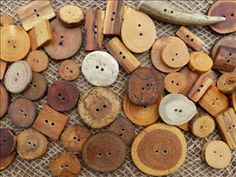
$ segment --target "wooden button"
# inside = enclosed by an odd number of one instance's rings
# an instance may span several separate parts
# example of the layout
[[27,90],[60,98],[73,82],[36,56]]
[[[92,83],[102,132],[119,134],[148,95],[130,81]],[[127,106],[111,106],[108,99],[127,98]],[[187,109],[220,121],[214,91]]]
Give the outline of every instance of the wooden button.
[[149,16],[142,12],[138,11],[131,11],[131,13],[126,16],[123,21],[121,30],[121,34],[122,40],[127,48],[133,52],[136,53],[142,53],[150,49],[152,46],[155,40],[156,36],[156,29],[153,21]]
[[49,61],[48,57],[44,51],[40,50],[35,50],[31,52],[30,52],[28,56],[26,62],[30,65],[33,72],[40,72],[45,71],[48,67]]
[[14,22],[12,17],[6,14],[1,13],[0,16],[0,26],[5,26],[14,25]]
[[211,16],[222,16],[226,18],[226,20],[215,24],[211,26],[212,29],[217,32],[221,34],[231,33],[236,31],[236,2],[233,0],[229,1],[225,1],[227,2],[219,1],[215,2],[211,7],[208,12],[208,15]]
[[101,128],[108,125],[112,122],[118,117],[121,110],[121,103],[118,95],[112,91],[106,88],[100,87],[95,87],[83,94],[80,99],[78,106],[78,110],[81,117],[84,122],[88,125],[93,128]]
[[64,147],[69,151],[75,154],[76,154],[80,153],[85,142],[88,138],[90,135],[91,137],[91,132],[85,127],[77,124],[69,127],[63,132],[60,139]]
[[196,137],[203,138],[208,137],[214,131],[216,126],[215,127],[215,122],[213,118],[209,115],[204,113],[199,113],[190,121],[190,125],[191,131]]
[[180,93],[184,91],[187,84],[187,81],[185,76],[181,73],[175,72],[176,73],[171,73],[166,76],[164,80],[164,86],[167,91],[171,93]]
[[178,125],[177,127],[182,130],[186,132],[188,132],[190,129],[189,123],[184,123],[186,124]]
[[49,164],[49,169],[53,176],[68,177],[74,177],[78,175],[80,173],[81,169],[81,165],[79,159],[76,157],[77,156],[70,153],[64,152],[59,154],[58,154],[52,158]]
[[69,58],[76,54],[77,52],[80,48],[82,41],[82,33],[79,27],[73,28],[68,28],[64,27],[58,19],[54,19],[50,24],[52,32],[52,39],[48,44],[48,45],[44,47],[44,48],[49,56],[54,59],[56,60],[60,60]]
[[157,101],[150,105],[143,106],[137,105],[130,101],[128,97],[126,95],[123,102],[123,108],[124,112],[129,119],[129,120],[138,125],[139,125],[143,126],[152,124],[158,120],[159,118],[159,106],[160,102],[163,97],[162,94],[158,99]]
[[213,168],[222,169],[228,166],[229,165],[232,158],[232,154],[228,146],[223,141],[215,140],[213,141],[211,141],[204,144],[202,151],[202,155],[203,159],[207,164]]
[[29,100],[25,98],[20,98],[15,100],[9,105],[8,114],[9,118],[13,123],[14,125],[25,128],[30,127],[33,123],[36,117],[37,112],[36,105],[32,102]]
[[0,131],[0,147],[1,145],[0,152],[0,157],[5,157],[9,155],[14,151],[16,143],[14,134],[12,133],[10,129],[6,128],[1,128]]
[[0,60],[0,79],[1,81],[4,77],[7,67],[7,62]]
[[9,101],[9,95],[6,89],[3,84],[0,84],[0,106],[1,104],[0,111],[0,118],[2,118],[6,113],[8,109]]
[[187,150],[187,146],[185,138],[182,132],[178,128],[158,123],[160,124],[154,124],[146,128],[142,131],[140,133],[135,139],[132,145],[131,152],[131,156],[134,163],[141,171],[149,175],[158,176],[167,175],[175,172],[181,167],[185,160]]
[[144,67],[140,67],[132,73],[128,83],[128,96],[130,100],[134,103],[139,105],[143,105],[143,106],[152,104],[157,101],[158,97],[163,94],[164,89],[163,82],[163,78],[159,72],[152,68]]
[[106,52],[100,51],[94,51],[96,52],[89,53],[84,59],[82,63],[82,72],[86,80],[91,84],[97,86],[108,86],[113,84],[116,80],[118,76],[119,71],[119,67],[117,62],[111,55]]
[[25,90],[23,94],[24,94],[25,97],[32,101],[38,100],[44,97],[48,87],[48,82],[47,80],[42,74],[38,73],[33,73],[33,78],[31,82],[31,84],[28,88],[28,89]]
[[190,55],[189,67],[194,71],[196,72],[203,73],[208,71],[212,68],[213,64],[213,60],[206,54],[202,52],[192,52]]
[[110,131],[115,133],[120,136],[120,137],[127,145],[131,144],[135,136],[135,128],[133,124],[126,118],[121,118],[117,119],[109,126],[108,131]]
[[159,110],[160,116],[165,123],[172,125],[180,125],[186,123],[192,119],[195,115],[197,111],[195,104],[190,100],[186,97],[180,94],[169,94],[163,98],[160,104]]
[[16,152],[14,152],[9,155],[4,157],[0,157],[0,170],[3,170],[7,168],[14,160],[16,156]]
[[57,81],[55,82],[49,87],[47,95],[48,99],[48,104],[54,109],[61,112],[68,111],[74,108],[78,101],[80,94],[79,95],[79,90],[74,83],[67,81],[63,81]]
[[33,129],[25,129],[17,135],[17,152],[22,159],[31,160],[33,160],[42,156],[46,153],[47,148],[48,144],[47,138],[43,135],[37,131]]
[[5,75],[4,84],[7,90],[12,93],[19,93],[25,90],[29,85],[32,79],[32,72],[30,66],[27,62],[23,61],[19,61],[14,63],[8,68],[8,69]]
[[77,63],[75,61],[71,60],[66,60],[62,62],[59,68],[59,74],[62,79],[71,81],[77,79],[80,73],[79,67]]
[[125,159],[127,151],[126,145],[125,144],[121,139],[119,136],[114,133],[110,132],[100,132],[90,137],[85,143],[83,147],[82,154],[82,156],[86,165],[92,169],[99,172],[106,172],[113,171],[120,167],[123,163]]
[[58,139],[66,124],[69,118],[65,115],[61,113],[57,112],[51,108],[47,105],[44,105],[42,110],[39,114],[33,125],[33,128],[39,131],[50,138],[54,140],[56,140]]
[[222,74],[219,78],[217,82],[217,86],[219,90],[226,94],[231,94],[235,91],[236,87],[236,73],[225,73],[223,74]]
[[230,97],[231,99],[231,105],[233,108],[235,112],[236,110],[236,91],[233,93],[232,94]]

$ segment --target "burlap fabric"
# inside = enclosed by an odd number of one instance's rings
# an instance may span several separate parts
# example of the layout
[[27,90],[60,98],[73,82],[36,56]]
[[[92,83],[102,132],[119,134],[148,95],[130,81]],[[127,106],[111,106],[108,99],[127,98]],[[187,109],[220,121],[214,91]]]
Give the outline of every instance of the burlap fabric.
[[[188,144],[188,152],[186,160],[184,164],[180,170],[174,174],[169,176],[181,177],[183,176],[200,177],[202,176],[207,177],[219,177],[223,176],[236,177],[236,151],[234,151],[232,162],[226,169],[216,170],[209,167],[204,163],[202,161],[200,156],[202,147],[206,141],[220,139],[218,131],[215,131],[211,136],[206,139],[200,139],[193,136],[189,133],[185,133]],[[0,172],[0,176],[7,177],[47,177],[51,175],[48,169],[48,164],[51,158],[59,152],[64,151],[63,147],[59,141],[50,141],[47,153],[42,157],[36,160],[30,161],[22,160],[18,156],[12,165],[7,169]],[[121,167],[114,172],[105,174],[92,171],[85,166],[80,155],[79,157],[82,163],[82,170],[79,176],[93,177],[102,176],[110,176],[114,177],[129,176],[147,176],[138,170],[134,165],[130,157],[130,152],[129,152],[125,162]],[[211,0],[186,0],[184,1],[177,0],[170,2],[178,7],[187,10],[204,14],[206,14],[210,5],[215,1]],[[104,9],[106,4],[106,0],[53,0],[52,3],[56,11],[65,4],[71,4],[78,5],[84,8],[90,7]],[[189,28],[202,39],[205,41],[204,51],[208,52],[216,41],[223,36],[213,32],[209,27],[194,27],[196,28]],[[16,24],[20,24],[16,11],[17,8],[29,3],[29,0],[0,0],[0,10],[14,17]],[[129,76],[121,69],[117,80],[110,88],[123,98],[126,93],[127,87],[127,81]],[[166,35],[174,35],[179,26],[155,21],[157,32],[157,38]],[[43,73],[47,78],[50,84],[60,78],[58,74],[58,69],[60,62],[56,62],[51,59],[48,70]],[[92,87],[87,82],[81,74],[75,82],[82,93]],[[77,123],[83,124],[78,114],[77,109],[74,109],[67,114],[70,118],[69,122],[67,126]],[[10,127],[16,134],[22,130],[12,124],[7,116],[0,120],[0,127]],[[142,65],[151,66],[150,55],[150,51],[136,56],[141,61]],[[80,64],[86,54],[82,48],[81,49],[74,58],[79,64]],[[48,100],[45,98],[36,103],[39,112],[43,106],[47,101]],[[139,1],[135,0],[126,0],[125,3],[131,6],[136,7]],[[11,100],[14,100],[21,95],[12,95]],[[145,127],[136,127],[136,133],[137,133]],[[83,23],[81,27],[84,32]],[[124,116],[123,111],[120,116]]]

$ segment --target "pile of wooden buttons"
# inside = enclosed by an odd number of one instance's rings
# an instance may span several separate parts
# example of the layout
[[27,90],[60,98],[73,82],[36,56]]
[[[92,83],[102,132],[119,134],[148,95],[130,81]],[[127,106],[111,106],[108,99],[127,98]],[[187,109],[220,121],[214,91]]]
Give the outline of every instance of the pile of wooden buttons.
[[[123,0],[107,1],[106,11],[92,8],[84,9],[74,5],[65,5],[59,9],[57,18],[50,1],[34,1],[23,7],[18,8],[17,12],[23,27],[14,25],[13,19],[5,14],[1,14],[1,26],[0,81],[0,118],[4,117],[6,113],[15,126],[24,128],[17,136],[8,128],[0,128],[0,170],[7,168],[13,161],[17,153],[21,159],[32,160],[42,157],[47,150],[49,141],[59,140],[66,150],[52,158],[49,164],[49,168],[53,176],[74,176],[80,173],[82,167],[77,155],[81,154],[85,165],[93,170],[100,172],[109,172],[118,169],[123,163],[130,147],[132,160],[138,169],[147,174],[157,176],[165,175],[176,172],[184,163],[188,149],[184,133],[190,131],[197,138],[207,138],[218,126],[223,140],[208,141],[202,148],[202,160],[214,168],[224,168],[229,165],[232,157],[231,150],[236,149],[236,76],[235,72],[236,62],[236,37],[232,35],[220,39],[214,46],[210,56],[200,50],[205,46],[201,39],[184,26],[180,27],[175,36],[164,36],[156,39],[156,30],[153,20],[145,13],[124,5]],[[225,14],[226,21],[221,22],[211,26],[213,30],[219,33],[230,33],[236,31],[236,6],[234,1],[218,1],[209,9],[209,15],[215,16]],[[85,19],[84,50],[88,52],[81,64],[81,71],[87,82],[95,87],[81,94],[75,83],[80,74],[78,63],[70,58],[77,54],[82,44],[81,23]],[[118,95],[107,87],[112,85],[117,79],[119,72],[119,64],[130,76],[127,86],[127,94],[123,100],[123,110],[127,118],[119,118],[122,108],[122,100]],[[58,71],[61,78],[49,85],[47,80],[41,72],[47,70],[49,63],[49,57],[61,63]],[[69,118],[66,113],[77,107],[80,118],[88,127],[77,124],[66,127]],[[143,67],[133,53],[142,53],[151,50],[152,67]],[[34,102],[41,99],[47,94],[47,102],[39,113]],[[147,127],[136,136],[134,124]],[[22,96],[10,102],[9,93],[21,94]],[[112,36],[108,42],[103,47],[103,40],[104,36]],[[91,129],[103,129],[94,135]],[[190,53],[187,46],[191,47],[194,51]],[[101,51],[105,46],[108,52]]]

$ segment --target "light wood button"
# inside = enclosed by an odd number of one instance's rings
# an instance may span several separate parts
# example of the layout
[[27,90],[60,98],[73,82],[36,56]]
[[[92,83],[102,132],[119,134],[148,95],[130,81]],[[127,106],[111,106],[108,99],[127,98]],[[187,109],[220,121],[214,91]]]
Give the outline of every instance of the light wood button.
[[59,68],[59,75],[60,75],[62,79],[71,81],[77,79],[80,73],[79,67],[77,63],[75,61],[71,60],[66,60],[62,62]]
[[7,69],[8,63],[2,60],[0,60],[0,79],[1,81],[4,77],[5,73]]
[[205,53],[201,52],[192,52],[190,55],[189,67],[194,71],[196,72],[203,73],[208,71],[212,68],[213,64],[213,60]]
[[33,72],[42,72],[46,70],[48,68],[49,60],[47,55],[44,51],[40,50],[35,50],[31,52],[30,52],[28,56],[27,55],[27,59],[26,62],[30,65]]
[[176,73],[171,73],[166,76],[164,80],[164,86],[167,91],[171,93],[180,93],[184,91],[187,84],[186,76],[181,73],[175,72]]
[[222,74],[219,78],[217,82],[217,86],[219,90],[226,94],[231,94],[235,91],[236,87],[236,73],[225,73],[223,74]]
[[0,16],[0,26],[3,26],[14,25],[14,22],[12,17],[6,14],[1,13]]
[[0,111],[0,118],[4,117],[4,116],[6,113],[8,109],[9,103],[9,95],[6,89],[3,84],[0,83],[0,106],[1,104]]

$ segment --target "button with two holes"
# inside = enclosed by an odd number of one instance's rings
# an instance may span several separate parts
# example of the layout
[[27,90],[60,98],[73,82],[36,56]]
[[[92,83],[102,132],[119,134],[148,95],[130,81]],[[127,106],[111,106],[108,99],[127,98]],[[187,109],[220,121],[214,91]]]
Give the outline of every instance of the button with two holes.
[[73,60],[66,60],[62,62],[59,68],[59,75],[60,75],[62,79],[71,81],[77,79],[80,73],[79,67],[77,63]]
[[40,50],[33,50],[35,51],[30,52],[28,56],[27,55],[27,59],[26,62],[30,65],[33,72],[40,72],[45,71],[48,67],[49,61],[48,57],[44,51]]
[[186,76],[184,74],[177,72],[173,72],[175,73],[171,73],[166,76],[164,80],[164,86],[167,91],[171,93],[179,93],[183,92],[186,88],[187,84]]

